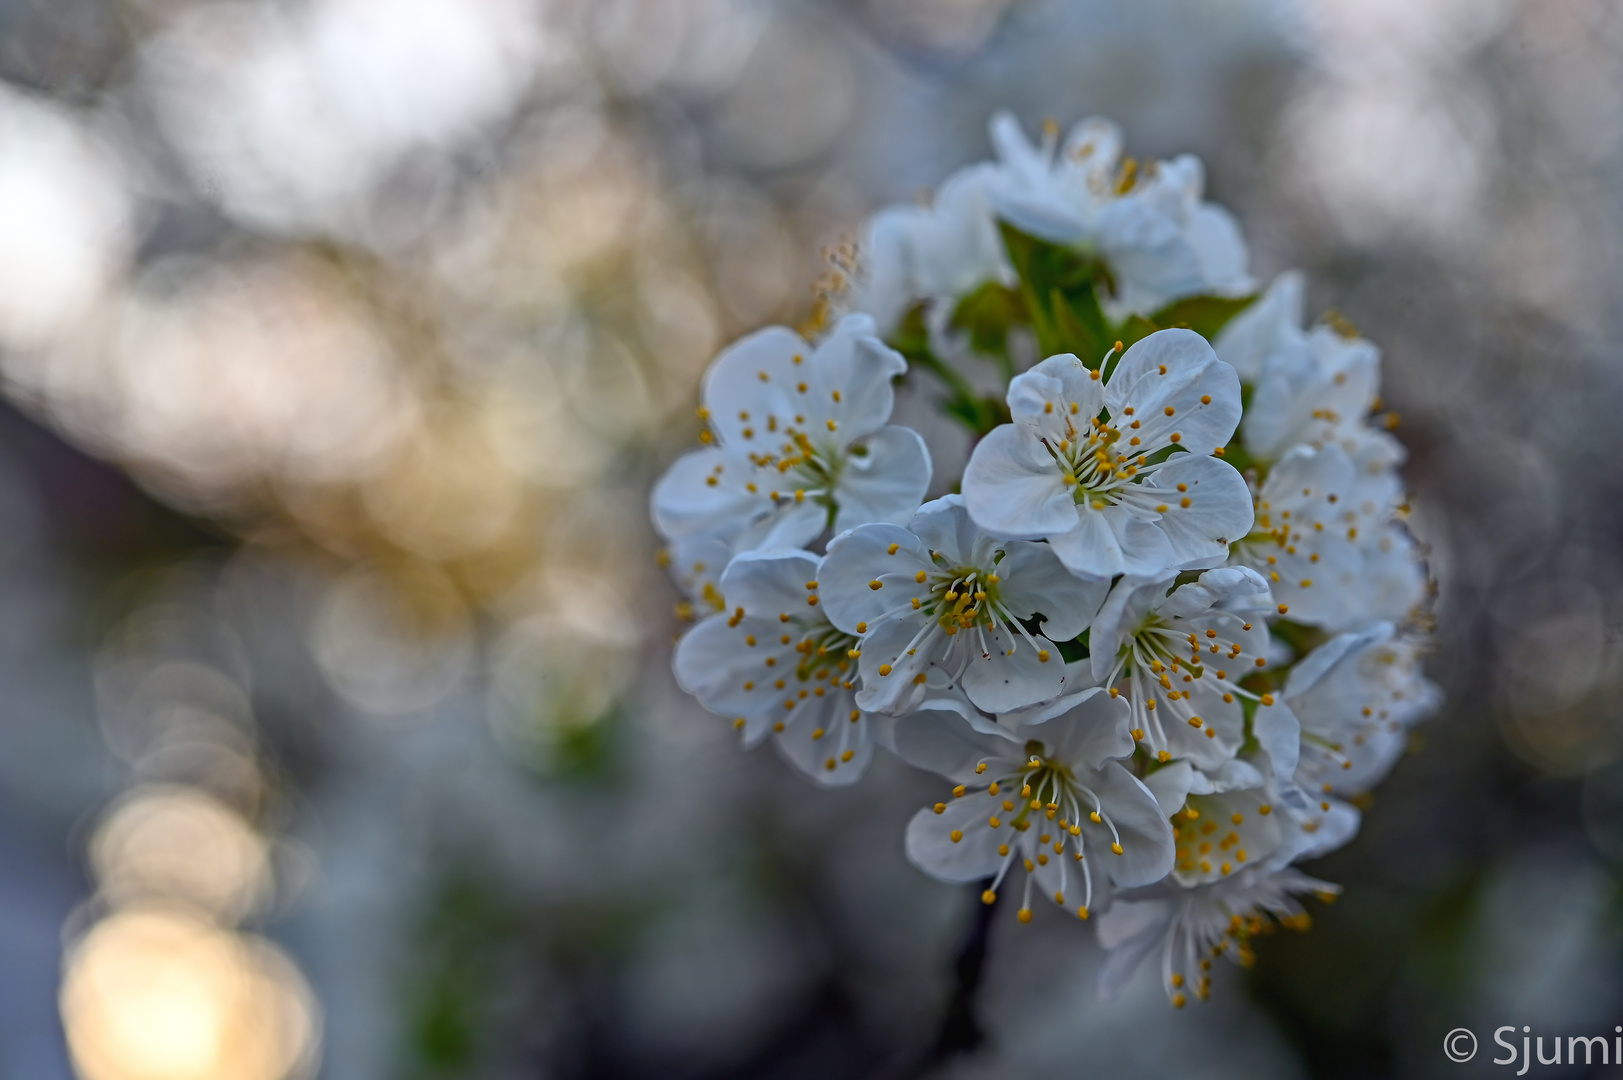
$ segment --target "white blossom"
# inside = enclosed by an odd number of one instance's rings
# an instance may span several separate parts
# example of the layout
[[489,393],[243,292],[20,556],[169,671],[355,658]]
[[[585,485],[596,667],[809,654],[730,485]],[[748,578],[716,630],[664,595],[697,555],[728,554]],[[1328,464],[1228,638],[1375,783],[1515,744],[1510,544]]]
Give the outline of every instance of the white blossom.
[[[1105,582],[1080,579],[1067,572],[1049,545],[995,539],[973,526],[960,496],[948,496],[924,505],[906,526],[864,525],[832,540],[819,578],[829,618],[845,632],[860,635],[861,707],[898,715],[915,708],[929,690],[958,685],[977,708],[990,712],[1007,711],[1056,697],[1065,689],[1066,671],[1054,641],[1070,640],[1085,630],[1107,591]],[[1040,615],[1044,620],[1036,633],[1021,624]]]
[[[1131,712],[1131,731],[1160,763],[1185,759],[1195,768],[1215,775],[1238,751],[1246,738],[1242,698],[1260,699],[1237,684],[1246,675],[1266,667],[1270,641],[1264,619],[1269,601],[1267,582],[1248,568],[1224,568],[1205,572],[1197,581],[1173,588],[1174,576],[1151,579],[1124,577],[1111,590],[1090,630],[1091,671],[1099,684],[1127,697]],[[1272,708],[1272,695],[1261,695],[1262,709]]]
[[1421,646],[1415,638],[1399,633],[1392,623],[1381,622],[1355,633],[1342,634],[1320,646],[1290,669],[1282,697],[1301,727],[1300,760],[1294,772],[1296,785],[1326,813],[1331,809],[1330,799],[1359,795],[1383,780],[1407,744],[1410,727],[1434,711],[1441,699],[1440,690],[1420,673]]
[[989,904],[1017,861],[1026,873],[1019,918],[1029,921],[1033,885],[1058,906],[1072,905],[1083,920],[1115,889],[1147,885],[1163,879],[1172,864],[1172,832],[1152,793],[1119,762],[1133,753],[1125,706],[1098,688],[1089,688],[1037,709],[975,722],[953,715],[920,713],[898,720],[894,739],[899,756],[956,782],[952,799],[921,810],[907,826],[907,856],[925,871],[946,882],[991,881],[982,898]]
[[898,205],[882,210],[871,219],[862,252],[860,275],[852,301],[853,309],[872,313],[882,331],[890,332],[911,304],[924,299],[951,303],[991,280],[1009,286],[1016,281],[986,193],[997,171],[990,163],[981,163],[958,171],[940,187],[929,205]]
[[1011,538],[1046,539],[1064,564],[1075,573],[1103,578],[1125,573],[1149,577],[1168,570],[1215,566],[1227,557],[1229,544],[1251,531],[1251,496],[1240,473],[1214,455],[1228,442],[1242,413],[1238,380],[1200,335],[1183,329],[1152,333],[1129,348],[1106,380],[1069,353],[1051,357],[1011,381],[1008,398],[1013,423],[994,428],[976,447],[964,473],[963,492],[971,517],[990,534]]
[[998,113],[991,122],[991,135],[1001,166],[990,187],[992,205],[1000,217],[1030,235],[1056,243],[1076,246],[1102,256],[1109,269],[1114,294],[1104,297],[1106,312],[1115,317],[1153,312],[1173,300],[1200,294],[1245,295],[1255,284],[1246,269],[1248,252],[1235,220],[1227,210],[1203,200],[1204,172],[1199,159],[1189,155],[1139,166],[1133,158],[1122,159],[1122,132],[1110,121],[1094,117],[1076,124],[1058,147],[1053,132],[1045,133],[1042,144],[1033,146],[1010,114]]
[[828,528],[841,530],[872,521],[905,521],[921,502],[931,477],[930,455],[921,437],[909,428],[887,424],[895,399],[890,380],[906,371],[906,361],[877,337],[872,319],[865,315],[850,315],[815,349],[790,330],[777,326],[751,334],[720,353],[706,377],[703,410],[714,445],[680,457],[654,488],[651,508],[657,528],[669,539],[698,535],[718,535],[739,550],[804,546]]
[[772,735],[785,758],[814,780],[831,786],[851,783],[866,769],[885,722],[855,705],[855,638],[833,627],[819,605],[817,586],[818,557],[807,551],[757,551],[736,556],[719,580],[731,610],[710,616],[685,633],[678,645],[672,662],[679,684],[712,711],[733,720],[748,747]]

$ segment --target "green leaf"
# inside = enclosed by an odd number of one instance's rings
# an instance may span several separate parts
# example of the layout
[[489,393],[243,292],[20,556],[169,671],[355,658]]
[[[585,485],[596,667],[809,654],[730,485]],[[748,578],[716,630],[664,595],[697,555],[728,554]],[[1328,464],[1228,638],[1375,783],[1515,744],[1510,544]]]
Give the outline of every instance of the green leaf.
[[1215,338],[1228,322],[1256,300],[1256,294],[1235,298],[1206,295],[1190,297],[1172,303],[1149,316],[1148,321],[1159,329],[1181,327],[1193,330],[1209,340]]
[[1007,334],[1012,327],[1030,322],[1020,293],[995,281],[988,281],[960,299],[949,320],[953,328],[967,333],[972,349],[984,355],[998,357],[1007,356]]
[[1093,285],[1089,283],[1064,294],[1058,289],[1053,290],[1050,297],[1056,327],[1059,333],[1059,348],[1053,351],[1074,353],[1088,368],[1098,368],[1111,344]]
[[1092,253],[1040,240],[1006,223],[999,223],[1006,249],[1020,280],[1020,295],[1043,356],[1072,351],[1089,364],[1098,364],[1106,329],[1096,293],[1097,283],[1109,281],[1104,264]]

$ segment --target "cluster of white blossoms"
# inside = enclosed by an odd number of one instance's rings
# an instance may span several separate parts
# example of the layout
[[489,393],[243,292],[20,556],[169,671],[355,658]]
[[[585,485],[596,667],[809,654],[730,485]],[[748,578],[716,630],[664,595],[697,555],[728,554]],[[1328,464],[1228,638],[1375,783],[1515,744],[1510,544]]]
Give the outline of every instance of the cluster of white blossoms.
[[[833,306],[810,339],[776,326],[744,338],[717,357],[703,385],[701,448],[678,459],[652,491],[652,514],[692,619],[673,656],[679,684],[756,744],[771,736],[788,761],[821,785],[851,784],[881,747],[945,778],[943,800],[921,809],[905,830],[907,857],[942,881],[981,882],[986,903],[1013,889],[1025,923],[1038,896],[1098,927],[1108,991],[1153,955],[1172,1004],[1207,994],[1214,957],[1249,961],[1251,937],[1275,924],[1303,925],[1302,896],[1338,891],[1295,868],[1354,837],[1362,797],[1383,778],[1440,695],[1421,673],[1430,585],[1404,519],[1400,448],[1378,398],[1379,352],[1337,317],[1303,330],[1301,279],[1286,273],[1258,296],[1235,219],[1203,198],[1202,166],[1191,157],[1142,165],[1122,155],[1119,130],[1097,118],[1032,145],[1010,117],[992,121],[997,158],[950,177],[930,206],[882,210],[859,247],[841,252]],[[962,478],[935,476],[924,439],[890,420],[896,383],[924,372],[940,383],[942,411],[962,421],[975,442]],[[1002,400],[973,390],[975,364],[1003,373]]]

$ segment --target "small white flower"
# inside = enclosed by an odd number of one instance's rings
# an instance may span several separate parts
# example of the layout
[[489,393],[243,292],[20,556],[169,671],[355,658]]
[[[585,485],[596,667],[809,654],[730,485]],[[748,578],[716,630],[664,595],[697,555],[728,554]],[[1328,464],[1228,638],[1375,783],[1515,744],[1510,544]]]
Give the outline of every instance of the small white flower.
[[[972,525],[960,496],[948,496],[923,506],[906,527],[866,525],[833,539],[819,579],[830,620],[847,633],[860,634],[861,708],[898,715],[917,707],[929,690],[958,685],[975,706],[988,712],[1007,711],[1056,697],[1065,687],[1065,666],[1053,642],[1073,639],[1085,629],[1105,594],[1106,584],[1070,575],[1047,545],[991,538]],[[1033,633],[1020,623],[1043,615],[1042,633]]]
[[1373,531],[1373,524],[1358,509],[1354,464],[1337,444],[1318,449],[1307,445],[1293,447],[1269,472],[1256,497],[1253,531],[1232,546],[1230,564],[1249,566],[1268,579],[1274,597],[1293,621],[1313,626],[1340,626],[1364,608],[1360,592],[1368,587],[1362,575],[1364,561],[1360,539]]
[[1301,727],[1300,758],[1294,773],[1297,786],[1326,813],[1331,810],[1334,796],[1351,797],[1370,789],[1387,775],[1408,741],[1408,728],[1434,711],[1441,698],[1440,690],[1420,673],[1420,643],[1398,633],[1391,623],[1382,622],[1356,633],[1343,634],[1320,646],[1292,668],[1282,696]]
[[854,309],[872,314],[882,332],[889,333],[910,305],[920,300],[955,301],[990,280],[1011,286],[1015,280],[986,192],[997,167],[984,163],[960,170],[941,185],[929,206],[899,205],[883,209],[871,220],[862,254],[861,278],[852,302]]
[[1203,199],[1204,175],[1200,160],[1189,155],[1140,167],[1134,159],[1121,160],[1122,136],[1115,124],[1095,117],[1074,126],[1057,152],[1052,134],[1033,147],[1012,117],[1002,112],[992,118],[991,135],[1002,166],[989,189],[997,215],[1026,233],[1055,243],[1073,245],[1098,253],[1109,266],[1115,295],[1102,298],[1112,317],[1153,312],[1173,300],[1200,294],[1244,295],[1254,284],[1246,269],[1247,247],[1230,212]]
[[1250,942],[1270,920],[1293,929],[1306,929],[1311,920],[1296,897],[1312,893],[1328,903],[1341,889],[1292,869],[1266,870],[1260,867],[1239,872],[1213,883],[1186,890],[1166,885],[1151,899],[1118,901],[1098,920],[1099,939],[1109,955],[1098,979],[1101,997],[1113,995],[1147,956],[1159,950],[1162,984],[1173,1006],[1182,1007],[1190,990],[1203,999],[1209,994],[1212,960],[1226,954],[1231,961],[1249,966],[1253,958]]
[[1302,329],[1303,321],[1305,281],[1300,271],[1288,271],[1277,276],[1262,295],[1228,322],[1213,341],[1213,347],[1219,357],[1234,367],[1242,382],[1255,383],[1269,357],[1275,353],[1306,350],[1306,336]]
[[1061,560],[1075,573],[1103,578],[1125,573],[1149,577],[1169,570],[1213,566],[1226,559],[1230,542],[1246,535],[1252,527],[1252,498],[1240,473],[1213,455],[1228,442],[1242,413],[1238,379],[1199,335],[1187,330],[1163,330],[1129,347],[1106,382],[1069,353],[1048,358],[1012,381],[1007,398],[1014,422],[994,429],[976,447],[965,470],[962,489],[971,517],[988,533],[1011,538],[1048,540]]
[[703,413],[710,423],[715,445],[680,457],[654,488],[651,511],[660,533],[670,539],[696,535],[719,535],[738,550],[805,545],[830,526],[838,531],[870,521],[905,521],[924,497],[931,475],[930,455],[920,435],[905,427],[887,424],[895,398],[890,380],[906,371],[906,361],[877,337],[872,319],[865,315],[847,316],[815,350],[793,331],[775,326],[748,336],[721,352],[706,377]]
[[905,843],[910,860],[931,875],[951,883],[993,879],[983,898],[989,904],[1017,860],[1027,873],[1019,918],[1029,921],[1033,884],[1059,906],[1075,905],[1081,919],[1108,897],[1107,887],[1133,888],[1163,879],[1172,864],[1172,833],[1152,793],[1116,760],[1133,754],[1123,705],[1098,688],[1089,688],[1034,710],[973,722],[959,717],[920,713],[897,721],[895,743],[898,754],[911,763],[936,772],[957,783],[951,800],[920,811],[909,824]]
[[734,720],[747,746],[754,746],[772,733],[787,760],[823,785],[852,783],[867,767],[882,722],[855,706],[855,638],[834,628],[819,605],[818,558],[807,551],[746,552],[733,559],[719,581],[731,610],[710,616],[682,636],[672,661],[679,685],[712,711]]
[[1091,668],[1098,683],[1126,696],[1131,708],[1131,732],[1159,761],[1186,760],[1201,771],[1214,774],[1236,755],[1245,738],[1242,698],[1260,699],[1262,712],[1274,706],[1272,695],[1257,696],[1237,685],[1243,677],[1266,666],[1270,640],[1264,619],[1269,599],[1267,583],[1249,568],[1223,568],[1205,572],[1198,581],[1172,588],[1174,576],[1148,580],[1124,577],[1112,588],[1090,630]]
[[1400,443],[1371,423],[1371,412],[1379,393],[1380,352],[1372,342],[1323,324],[1307,331],[1280,329],[1277,347],[1266,355],[1255,377],[1255,390],[1239,432],[1247,452],[1262,462],[1278,461],[1291,447],[1339,445],[1362,466],[1395,467],[1405,456]]
[[1394,473],[1383,467],[1360,469],[1338,443],[1323,446],[1297,445],[1273,465],[1256,496],[1253,531],[1232,546],[1230,564],[1250,566],[1269,579],[1274,596],[1292,621],[1337,632],[1381,620],[1406,619],[1425,603],[1426,580],[1413,542],[1403,525],[1393,520],[1397,491]]

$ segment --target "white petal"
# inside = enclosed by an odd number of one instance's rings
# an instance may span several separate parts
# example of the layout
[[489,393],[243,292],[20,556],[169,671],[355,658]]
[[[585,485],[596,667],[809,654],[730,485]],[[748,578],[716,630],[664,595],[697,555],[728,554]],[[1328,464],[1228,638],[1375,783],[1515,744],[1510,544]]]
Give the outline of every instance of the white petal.
[[979,646],[980,636],[971,631],[960,631],[957,648],[969,658],[960,680],[966,694],[979,709],[994,713],[1007,712],[1056,697],[1064,690],[1064,664],[1056,647],[1044,637],[1035,638],[1038,648],[1034,650],[1030,643],[1007,633],[985,633],[986,651],[982,652]]
[[1147,775],[1143,780],[1146,786],[1156,798],[1164,816],[1169,817],[1182,809],[1191,789],[1196,773],[1188,761],[1176,761],[1168,764]]
[[1305,277],[1298,271],[1288,271],[1277,276],[1262,296],[1228,323],[1213,341],[1214,350],[1220,358],[1232,366],[1243,381],[1256,382],[1266,358],[1279,348],[1290,348],[1298,341],[1305,347],[1303,321]]
[[[797,414],[807,416],[807,425],[816,431],[832,430],[842,443],[875,433],[888,422],[894,403],[892,379],[908,370],[905,358],[879,340],[873,319],[865,314],[847,315],[812,354],[792,396]],[[803,394],[797,388],[803,383],[808,387]],[[833,420],[835,428],[826,427]]]
[[[1156,607],[1164,617],[1181,620],[1196,620],[1214,610],[1244,613],[1270,614],[1269,584],[1257,571],[1249,567],[1223,567],[1205,571],[1197,580],[1177,587]],[[1209,626],[1225,637],[1233,636],[1253,650],[1253,655],[1266,655],[1266,630],[1258,625],[1251,632],[1255,637],[1245,636],[1248,632],[1236,631],[1232,620],[1213,619],[1191,624],[1187,629],[1199,633]]]
[[932,551],[940,555],[955,566],[974,565],[977,549],[984,546],[984,535],[975,525],[968,515],[962,495],[950,494],[923,505],[908,523],[908,528]]
[[910,428],[893,425],[884,427],[865,441],[865,454],[848,454],[835,494],[838,511],[834,524],[835,530],[840,531],[871,522],[905,523],[918,508],[930,484],[932,469],[930,456],[923,438]]
[[1111,696],[1104,688],[1090,687],[1060,697],[1050,703],[1001,715],[998,722],[1010,726],[1016,739],[1038,739],[1046,745],[1048,756],[1066,763],[1096,770],[1108,760],[1132,756],[1135,744],[1128,729],[1129,712],[1125,698]]
[[1126,889],[1152,884],[1166,876],[1173,868],[1174,847],[1172,830],[1155,797],[1145,785],[1116,762],[1108,762],[1103,768],[1087,776],[1084,781],[1094,790],[1120,837],[1122,853],[1116,856],[1110,849],[1112,834],[1105,825],[1092,823],[1087,817],[1080,823],[1087,837],[1090,860],[1098,860],[1095,870],[1103,869],[1114,883]]
[[1005,557],[997,566],[1001,602],[1019,618],[1026,619],[1037,613],[1044,615],[1043,632],[1050,640],[1069,641],[1088,627],[1109,589],[1109,580],[1078,577],[1066,569],[1050,546],[1026,541],[1009,541],[1004,545]]
[[1268,758],[1281,800],[1295,806],[1305,805],[1305,796],[1296,789],[1294,778],[1297,770],[1301,747],[1301,728],[1296,716],[1283,701],[1277,700],[1272,706],[1259,705],[1253,720],[1252,730],[1264,755]]
[[[1177,455],[1143,484],[1166,500],[1157,525],[1169,540],[1175,567],[1192,568],[1217,565],[1227,558],[1229,544],[1248,535],[1253,525],[1253,504],[1244,479],[1232,466],[1221,460],[1189,454]],[[1187,491],[1179,491],[1179,484],[1187,485]],[[1181,505],[1185,498],[1191,505]]]
[[[724,447],[768,449],[768,418],[774,416],[780,432],[792,425],[796,410],[794,386],[800,379],[797,373],[813,350],[797,333],[784,327],[773,326],[749,334],[721,351],[705,376],[703,396],[711,423]],[[801,366],[792,362],[797,355],[803,360]],[[751,430],[750,438],[743,437],[746,429]]]
[[953,684],[953,677],[940,665],[939,632],[927,638],[909,655],[906,650],[921,629],[927,629],[934,620],[909,615],[882,618],[872,624],[860,644],[859,670],[862,684],[855,700],[863,710],[900,716],[917,707],[933,684],[939,688]]
[[1204,286],[1199,256],[1181,226],[1144,199],[1130,197],[1112,201],[1100,209],[1095,224],[1097,245],[1111,266],[1117,286],[1114,302],[1106,306],[1113,316],[1150,313],[1170,301],[1202,292]]
[[1174,550],[1167,536],[1156,523],[1138,519],[1133,509],[1122,503],[1100,509],[1081,507],[1074,511],[1075,527],[1067,531],[1049,534],[1048,541],[1063,564],[1075,574],[1090,577],[1112,577],[1123,574],[1145,577],[1154,576],[1174,567]]
[[1101,944],[1109,953],[1099,972],[1097,986],[1100,999],[1111,999],[1121,990],[1150,953],[1164,941],[1173,919],[1174,911],[1172,902],[1157,899],[1148,901],[1117,901],[1098,917],[1098,931]]
[[[851,692],[842,690],[826,695],[817,711],[800,716],[773,740],[781,755],[807,777],[821,785],[831,787],[845,786],[859,779],[870,763],[873,755],[875,727],[872,717],[859,713],[855,723],[849,719],[854,706]],[[849,761],[844,758],[847,752],[853,754]]]
[[[877,623],[885,613],[907,607],[910,596],[924,595],[915,575],[934,570],[925,545],[911,531],[895,525],[871,523],[841,534],[831,540],[817,575],[822,606],[831,622],[847,633],[858,633],[858,623]],[[872,588],[877,580],[881,588]]]
[[[751,619],[730,627],[728,616],[716,614],[693,627],[679,641],[671,659],[678,684],[714,713],[732,719],[744,718],[743,736],[747,745],[756,745],[770,730],[772,725],[793,711],[781,709],[786,693],[793,695],[793,688],[778,690],[772,685],[779,676],[793,680],[795,654],[792,647],[781,645],[772,626]],[[768,656],[776,660],[774,667],[765,666]],[[750,635],[758,642],[752,647],[746,644]]]
[[1242,295],[1254,289],[1255,281],[1247,271],[1248,250],[1238,223],[1232,214],[1224,208],[1210,203],[1204,203],[1194,209],[1185,226],[1185,232],[1198,257],[1204,291],[1230,296]]
[[1067,424],[1074,428],[1086,426],[1103,409],[1104,393],[1097,371],[1090,371],[1075,355],[1067,353],[1048,357],[1011,381],[1007,395],[1011,415],[1015,423],[1036,429],[1053,439],[1074,438],[1074,430],[1068,434]]
[[[971,783],[977,775],[976,766],[982,763],[1002,762],[1009,766],[1017,766],[1025,760],[1021,745],[1006,732],[1000,734],[977,730],[957,715],[935,711],[915,713],[895,721],[893,736],[897,755],[911,765],[934,772],[957,783]],[[1000,774],[994,767],[993,776]]]
[[[1198,768],[1209,771],[1220,768],[1238,752],[1245,738],[1243,710],[1238,700],[1224,702],[1224,690],[1212,678],[1201,678],[1188,683],[1173,682],[1180,696],[1174,701],[1166,693],[1157,691],[1155,716],[1166,736],[1167,746],[1174,759],[1188,760]],[[1201,720],[1199,728],[1191,724],[1193,717]]]
[[746,616],[769,623],[785,613],[798,620],[827,621],[815,607],[807,605],[807,598],[816,591],[807,589],[807,582],[816,582],[819,559],[815,554],[801,550],[777,551],[745,552],[734,558],[721,578],[720,584],[730,611],[743,610]]
[[[908,824],[905,842],[907,856],[914,865],[939,880],[954,883],[969,883],[993,876],[1003,860],[997,853],[999,843],[1018,834],[1007,828],[995,830],[989,827],[986,801],[970,795],[948,802],[944,813],[937,815],[931,807],[920,810]],[[950,837],[955,830],[962,835],[956,843]]]
[[1242,414],[1239,380],[1233,369],[1218,359],[1204,338],[1190,330],[1170,329],[1150,334],[1129,348],[1105,389],[1105,401],[1115,426],[1126,426],[1129,415],[1142,426],[1131,431],[1152,451],[1172,443],[1171,434],[1178,434],[1177,444],[1196,455],[1207,455],[1230,442]]
[[1028,431],[1014,424],[997,427],[977,444],[964,471],[962,487],[966,507],[975,523],[987,532],[1008,538],[1035,539],[1070,530],[1076,521],[1076,510],[1062,470]]
[[[729,527],[741,527],[753,517],[769,508],[768,500],[743,490],[742,481],[747,481],[736,461],[719,449],[707,448],[686,453],[677,459],[654,486],[650,501],[653,521],[661,535],[671,539],[720,531]],[[743,479],[734,484],[735,475]],[[706,483],[714,477],[716,484]],[[718,465],[724,471],[715,473]]]

